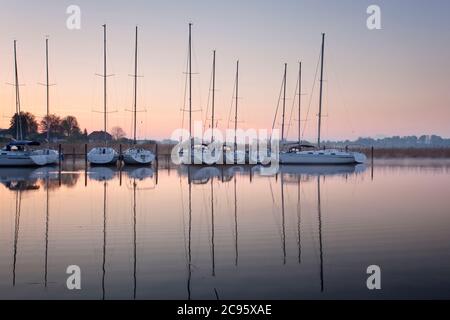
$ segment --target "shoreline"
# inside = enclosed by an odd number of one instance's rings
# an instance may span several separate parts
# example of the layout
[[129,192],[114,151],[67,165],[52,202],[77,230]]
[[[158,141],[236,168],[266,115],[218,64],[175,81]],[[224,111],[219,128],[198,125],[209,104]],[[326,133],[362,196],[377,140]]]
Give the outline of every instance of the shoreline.
[[[431,148],[373,148],[373,157],[376,159],[387,159],[410,158],[414,158],[418,159],[422,158],[427,159],[450,159],[450,148]],[[74,154],[77,156],[83,156],[85,152],[85,147],[87,144],[87,151],[94,147],[103,146],[103,143],[97,143],[67,142],[65,143],[61,143],[61,147],[64,154],[69,156]],[[169,156],[174,145],[157,143],[146,143],[137,145],[137,147],[147,149],[161,156]],[[113,142],[108,144],[108,146],[112,147],[118,151],[118,153],[122,148],[122,152],[133,145],[126,143]],[[372,150],[371,146],[366,148],[349,148],[348,151],[352,151],[364,153],[369,160],[372,156]],[[58,149],[59,144],[50,144],[50,147]]]

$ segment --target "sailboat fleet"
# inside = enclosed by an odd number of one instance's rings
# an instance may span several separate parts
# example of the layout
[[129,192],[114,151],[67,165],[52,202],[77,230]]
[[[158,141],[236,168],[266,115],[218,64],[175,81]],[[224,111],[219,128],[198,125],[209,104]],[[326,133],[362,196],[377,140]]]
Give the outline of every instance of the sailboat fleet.
[[[222,150],[217,153],[217,147],[214,143],[214,129],[215,77],[216,51],[213,52],[212,93],[212,122],[211,127],[212,131],[211,144],[196,144],[196,139],[192,135],[192,63],[191,59],[192,45],[192,24],[189,24],[188,70],[187,74],[189,78],[188,84],[189,94],[189,148],[181,150],[181,163],[188,165],[211,165],[226,164],[230,165],[239,164],[259,164],[266,155],[260,155],[256,152],[251,152],[238,148],[237,137],[239,86],[239,59],[236,64],[236,74],[234,92],[234,139],[232,147],[224,145]],[[322,148],[321,137],[323,90],[324,58],[325,48],[325,34],[322,34],[321,59],[320,86],[318,123],[318,138],[317,147],[301,144],[301,71],[302,63],[299,64],[299,93],[298,128],[299,132],[298,137],[298,143],[292,144],[286,144],[285,129],[286,99],[287,63],[284,67],[283,88],[283,102],[281,140],[281,151],[275,157],[280,164],[291,165],[322,165],[357,164],[366,162],[366,156],[358,152],[351,152],[332,149]],[[187,150],[189,155],[185,156]],[[287,146],[289,150],[284,150]],[[302,150],[306,148],[310,150]]]
[[[236,69],[233,100],[234,114],[234,140],[232,146],[227,144],[221,145],[215,139],[214,133],[215,123],[215,95],[216,65],[216,50],[213,51],[212,75],[211,126],[211,143],[198,142],[192,133],[192,24],[189,22],[189,40],[187,73],[189,125],[189,147],[180,150],[181,163],[187,165],[193,164],[197,165],[240,164],[261,163],[259,155],[252,154],[238,147],[237,133],[238,129],[239,75],[239,59],[236,63]],[[331,165],[364,163],[366,159],[365,154],[325,148],[322,144],[321,138],[325,41],[325,34],[322,34],[322,39],[320,63],[320,87],[317,141],[317,146],[302,145],[301,136],[301,90],[302,64],[299,62],[298,125],[298,143],[287,143],[285,133],[287,63],[284,67],[283,88],[283,106],[280,151],[275,155],[281,164],[308,165]],[[133,127],[133,142],[131,147],[120,154],[108,144],[107,121],[108,110],[107,81],[108,76],[107,69],[107,26],[103,24],[103,74],[99,76],[103,77],[103,123],[104,145],[93,147],[87,154],[87,161],[93,166],[98,165],[102,166],[115,165],[120,161],[127,165],[150,165],[156,158],[154,152],[137,146],[137,124],[138,104],[137,100],[138,84],[138,26],[135,33],[134,68]],[[23,140],[18,72],[16,41],[14,41],[14,63],[16,111],[15,120],[16,138],[0,150],[0,166],[41,166],[55,164],[59,162],[62,156],[59,152],[48,147],[32,151],[32,147],[38,146],[39,142]],[[50,110],[48,50],[48,39],[46,39],[46,94],[47,118],[50,114]],[[51,127],[47,126],[47,142],[50,142]]]
[[[20,97],[17,55],[17,41],[14,39],[14,81],[16,112],[15,116],[16,138],[5,146],[0,151],[0,166],[6,166],[10,167],[19,166],[17,167],[26,166],[41,166],[56,163],[59,158],[59,154],[53,150],[48,149],[38,150],[31,150],[31,147],[38,146],[41,144],[40,143],[23,139],[22,119]],[[48,40],[46,41],[47,63],[47,109],[49,105],[48,86]]]

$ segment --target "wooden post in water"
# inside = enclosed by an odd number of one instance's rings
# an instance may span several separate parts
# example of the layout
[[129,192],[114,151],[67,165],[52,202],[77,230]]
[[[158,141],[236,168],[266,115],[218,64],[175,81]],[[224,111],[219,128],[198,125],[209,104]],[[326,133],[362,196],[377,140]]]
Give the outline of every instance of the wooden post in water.
[[371,149],[371,161],[373,167],[374,161],[374,146],[372,146]]
[[86,143],[84,146],[84,154],[85,164],[85,168],[87,171],[88,163],[87,153],[88,147]]
[[59,159],[59,167],[61,167],[62,163],[62,145],[60,144],[58,145]]
[[[156,143],[155,146],[155,165],[156,175],[158,175],[159,164],[158,147],[158,143]],[[168,167],[170,168],[170,163]],[[167,159],[169,159],[168,157]]]
[[374,148],[372,145],[371,150],[371,179],[373,182],[374,174]]

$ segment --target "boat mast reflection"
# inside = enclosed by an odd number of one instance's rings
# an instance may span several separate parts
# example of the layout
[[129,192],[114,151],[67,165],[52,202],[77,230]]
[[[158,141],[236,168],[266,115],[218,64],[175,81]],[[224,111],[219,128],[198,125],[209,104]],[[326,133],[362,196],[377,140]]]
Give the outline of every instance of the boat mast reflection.
[[212,177],[211,182],[211,245],[212,265],[212,276],[215,277],[215,234],[214,215],[214,180]]
[[44,286],[47,287],[48,279],[48,252],[49,224],[50,213],[49,200],[49,176],[47,176],[46,181],[46,214],[45,235],[45,263],[44,282]]
[[104,181],[103,186],[103,252],[102,250],[103,255],[102,260],[102,300],[105,300],[105,288],[106,266],[106,253],[107,221],[107,183],[108,182]]
[[321,189],[320,180],[320,176],[318,176],[317,179],[317,202],[318,208],[317,206],[318,214],[318,219],[319,239],[319,243],[320,263],[320,274],[321,288],[321,292],[325,291],[324,290],[324,279],[323,258],[323,252],[322,231],[322,225],[321,204],[321,196],[320,187]]
[[134,260],[133,267],[133,297],[134,301],[136,299],[137,287],[137,226],[136,205],[136,194],[137,184],[135,178],[133,181],[133,258],[134,256],[133,262]]
[[[188,198],[188,278],[187,282],[188,300],[191,300],[191,281],[192,273],[191,266],[192,268],[191,262],[192,264],[191,245],[192,221],[192,184],[190,178],[189,180],[188,187],[189,191]],[[190,171],[188,174],[189,174],[190,177]]]
[[297,202],[297,233],[298,237],[297,241],[298,249],[298,263],[301,264],[301,176],[298,176],[298,183]]
[[236,175],[234,175],[234,208],[235,228],[234,232],[235,236],[235,266],[238,266],[238,259],[239,255],[238,244],[238,213],[237,194],[237,186]]
[[15,226],[14,239],[13,260],[13,287],[15,286],[16,282],[16,271],[17,253],[19,236],[20,222],[21,204],[22,198],[22,194],[21,190],[17,190],[16,192],[15,203]]
[[282,229],[282,241],[283,261],[284,266],[286,263],[286,239],[285,220],[285,203],[284,186],[283,173],[280,173],[281,189],[281,201]]

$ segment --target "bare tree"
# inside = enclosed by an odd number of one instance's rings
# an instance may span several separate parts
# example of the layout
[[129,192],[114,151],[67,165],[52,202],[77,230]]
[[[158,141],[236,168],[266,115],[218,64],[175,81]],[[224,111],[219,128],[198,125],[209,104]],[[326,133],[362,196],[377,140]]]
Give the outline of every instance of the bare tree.
[[126,137],[126,133],[125,132],[121,127],[116,126],[111,129],[111,134],[114,140],[118,140],[122,139]]

